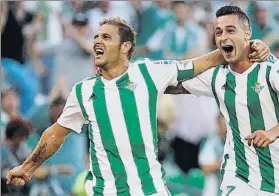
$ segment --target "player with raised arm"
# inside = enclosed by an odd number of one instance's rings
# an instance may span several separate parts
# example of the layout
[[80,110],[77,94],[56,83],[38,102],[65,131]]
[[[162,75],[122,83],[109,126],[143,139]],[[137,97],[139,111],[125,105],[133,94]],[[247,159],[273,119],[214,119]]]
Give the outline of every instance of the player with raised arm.
[[167,87],[189,79],[214,66],[224,62],[222,55],[218,50],[193,60],[181,61],[151,61],[147,59],[133,63],[129,63],[135,44],[135,32],[126,22],[118,18],[110,18],[102,21],[94,39],[94,50],[95,64],[102,70],[102,76],[88,78],[76,84],[70,94],[63,112],[58,121],[44,132],[36,148],[23,164],[9,171],[6,182],[16,185],[22,185],[30,181],[35,170],[59,149],[69,133],[73,130],[80,133],[83,124],[89,124],[90,154],[90,167],[85,183],[87,195],[103,195],[108,196],[121,195],[130,195],[134,196],[149,195],[164,196],[169,194],[165,184],[164,172],[157,158],[157,132],[156,121],[157,115],[156,110],[158,98],[162,95]]

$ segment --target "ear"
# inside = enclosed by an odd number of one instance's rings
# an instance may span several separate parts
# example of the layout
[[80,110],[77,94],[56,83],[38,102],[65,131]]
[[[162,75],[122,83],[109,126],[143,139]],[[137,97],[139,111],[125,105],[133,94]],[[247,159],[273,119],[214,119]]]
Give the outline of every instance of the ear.
[[251,39],[252,34],[252,30],[249,28],[245,30],[245,40],[248,41]]
[[132,43],[129,41],[125,42],[124,41],[121,45],[121,48],[120,49],[122,54],[127,54],[131,48],[132,47]]

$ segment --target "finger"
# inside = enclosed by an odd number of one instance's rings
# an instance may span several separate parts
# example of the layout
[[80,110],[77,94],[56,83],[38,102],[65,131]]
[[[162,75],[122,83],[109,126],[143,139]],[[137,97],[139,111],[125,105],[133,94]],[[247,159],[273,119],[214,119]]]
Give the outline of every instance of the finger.
[[269,140],[265,140],[265,141],[262,146],[263,148],[267,147],[270,143],[270,141]]
[[269,50],[267,49],[265,49],[259,53],[257,53],[259,54],[255,56],[255,59],[259,59],[264,60],[269,56]]
[[24,186],[25,182],[25,180],[21,178],[16,177],[12,179],[12,184],[13,184],[17,186]]
[[7,178],[7,184],[10,184],[11,180],[11,178],[10,171],[9,171],[6,178]]
[[256,136],[253,140],[253,145],[256,146],[258,145],[256,144],[260,141],[261,137],[260,136]]
[[249,53],[249,58],[252,59],[254,58],[258,55],[258,51],[256,51],[252,52],[250,55]]
[[256,145],[258,147],[262,147],[264,143],[266,140],[262,138],[262,139],[259,140]]
[[254,42],[251,46],[251,47],[253,50],[257,50],[259,46],[259,42],[258,41],[254,41]]

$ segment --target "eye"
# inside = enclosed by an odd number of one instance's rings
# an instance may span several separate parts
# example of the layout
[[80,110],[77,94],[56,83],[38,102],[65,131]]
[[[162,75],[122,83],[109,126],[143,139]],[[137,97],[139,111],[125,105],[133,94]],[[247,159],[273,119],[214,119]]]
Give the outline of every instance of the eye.
[[228,29],[227,32],[231,34],[235,32],[235,30],[233,29]]
[[106,40],[110,39],[110,36],[108,35],[104,35],[104,39]]
[[216,31],[215,34],[217,37],[220,36],[221,36],[222,32],[220,31]]

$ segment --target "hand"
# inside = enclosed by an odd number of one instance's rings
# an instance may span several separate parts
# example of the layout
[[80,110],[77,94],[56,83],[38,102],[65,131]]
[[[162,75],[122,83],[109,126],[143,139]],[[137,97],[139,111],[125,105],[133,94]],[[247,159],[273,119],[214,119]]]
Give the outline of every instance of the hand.
[[275,132],[262,130],[258,130],[246,137],[245,136],[245,140],[248,140],[248,145],[251,146],[253,140],[253,145],[256,147],[265,147],[272,143],[276,140],[277,136],[273,133]]
[[262,62],[266,60],[270,55],[271,54],[270,51],[269,47],[263,42],[259,40],[255,40],[251,46],[252,51],[253,51],[249,56],[251,62]]
[[31,180],[33,173],[30,172],[25,170],[21,164],[20,166],[18,166],[9,171],[6,178],[7,178],[7,184],[11,184],[17,186],[23,186]]

